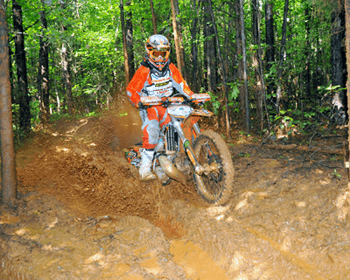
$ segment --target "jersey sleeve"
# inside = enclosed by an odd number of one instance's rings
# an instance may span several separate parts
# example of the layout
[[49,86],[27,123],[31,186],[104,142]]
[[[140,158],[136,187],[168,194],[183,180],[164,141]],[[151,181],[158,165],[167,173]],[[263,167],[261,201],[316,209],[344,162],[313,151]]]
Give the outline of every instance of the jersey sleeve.
[[146,67],[142,65],[141,65],[136,72],[127,87],[127,95],[129,99],[130,103],[131,102],[135,108],[140,101],[142,90],[145,86],[146,85],[150,70]]
[[188,97],[192,96],[194,94],[192,90],[189,87],[187,83],[182,76],[181,73],[177,67],[172,63],[170,63],[169,68],[171,73],[171,77],[173,85],[173,86],[176,90],[182,94],[183,94]]

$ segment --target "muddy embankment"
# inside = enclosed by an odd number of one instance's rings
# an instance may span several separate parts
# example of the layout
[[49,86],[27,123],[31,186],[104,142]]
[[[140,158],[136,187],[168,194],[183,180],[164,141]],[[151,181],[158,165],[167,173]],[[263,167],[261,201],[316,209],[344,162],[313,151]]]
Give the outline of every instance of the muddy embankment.
[[[143,183],[139,181],[136,168],[128,164],[121,149],[140,140],[140,124],[137,112],[126,105],[116,107],[97,118],[89,118],[78,121],[63,121],[50,128],[37,133],[35,137],[17,152],[17,172],[19,183],[19,194],[18,207],[13,211],[1,207],[0,212],[0,279],[221,279],[350,279],[350,248],[349,221],[350,191],[347,187],[347,175],[340,158],[319,154],[319,159],[306,161],[301,152],[280,154],[255,143],[238,139],[228,142],[234,161],[236,172],[234,193],[227,205],[220,207],[207,206],[196,194],[192,185],[183,186],[174,182],[165,187],[155,183]],[[329,143],[319,143],[329,147]]]

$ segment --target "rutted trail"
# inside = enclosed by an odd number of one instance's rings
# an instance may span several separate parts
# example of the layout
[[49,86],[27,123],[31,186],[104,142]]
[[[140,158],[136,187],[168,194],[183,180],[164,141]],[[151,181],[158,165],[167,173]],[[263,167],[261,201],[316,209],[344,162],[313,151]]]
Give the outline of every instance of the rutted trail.
[[236,169],[236,177],[234,193],[228,204],[222,207],[211,207],[205,204],[195,192],[192,185],[183,186],[174,182],[167,186],[162,186],[157,183],[143,183],[138,180],[137,169],[126,161],[121,149],[140,140],[140,125],[136,111],[125,105],[122,110],[111,110],[98,118],[89,118],[78,121],[62,121],[55,126],[37,134],[31,142],[17,152],[17,173],[20,184],[19,205],[15,213],[0,208],[0,239],[2,267],[0,274],[4,279],[65,279],[258,279],[350,279],[350,246],[349,227],[350,191],[347,187],[345,170],[337,169],[342,178],[332,176],[329,168],[304,164],[300,165],[297,152],[290,157],[279,158],[273,157],[274,151],[237,140],[230,143]]

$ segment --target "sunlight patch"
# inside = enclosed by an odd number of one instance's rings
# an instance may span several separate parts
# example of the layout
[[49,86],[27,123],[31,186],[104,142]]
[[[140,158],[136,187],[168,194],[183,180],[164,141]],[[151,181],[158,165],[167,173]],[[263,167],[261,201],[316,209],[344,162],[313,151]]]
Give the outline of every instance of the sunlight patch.
[[55,220],[51,223],[49,224],[46,230],[50,230],[51,229],[58,224],[58,220],[56,217]]
[[225,214],[225,211],[226,213],[228,209],[229,211],[230,206],[228,205],[226,206],[217,206],[209,207],[206,211],[212,216],[220,215]]
[[243,255],[239,252],[235,252],[232,261],[232,263],[228,271],[229,271],[230,274],[235,272],[241,269],[241,268],[244,264],[245,263],[245,259]]
[[59,152],[68,152],[71,150],[69,149],[56,146],[56,151]]
[[98,254],[93,255],[87,259],[85,260],[85,264],[90,264],[90,263],[102,260],[102,258],[105,256],[101,253],[96,253]]
[[88,123],[88,119],[82,119],[79,121],[81,124],[73,128],[69,131],[67,131],[67,134],[74,133],[80,128]]
[[306,206],[306,202],[304,201],[296,201],[295,203],[297,207],[302,208]]
[[216,217],[217,220],[219,221],[223,219],[224,217],[223,213],[222,215]]
[[17,234],[19,236],[24,236],[22,235],[26,234],[27,230],[28,229],[22,228],[20,229],[16,231],[15,230],[15,234]]
[[254,192],[250,191],[248,191],[244,193],[244,194],[240,197],[244,199],[242,200],[236,205],[234,209],[237,211],[247,206],[248,206],[248,200],[250,196],[254,194]]
[[45,245],[41,248],[44,250],[49,251],[58,251],[59,249],[60,248],[54,247],[51,245]]
[[338,219],[342,221],[345,221],[348,215],[349,210],[350,206],[350,182],[348,187],[343,194],[339,195],[334,203],[338,210]]

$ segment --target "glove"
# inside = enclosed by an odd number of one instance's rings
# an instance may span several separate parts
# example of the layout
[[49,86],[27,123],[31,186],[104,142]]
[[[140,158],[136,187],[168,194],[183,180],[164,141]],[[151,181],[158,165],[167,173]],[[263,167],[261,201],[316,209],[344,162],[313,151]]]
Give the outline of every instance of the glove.
[[136,108],[140,110],[148,108],[144,105],[143,105],[141,101],[136,104]]

